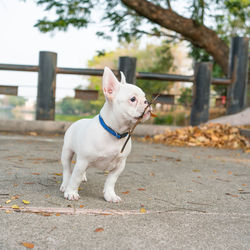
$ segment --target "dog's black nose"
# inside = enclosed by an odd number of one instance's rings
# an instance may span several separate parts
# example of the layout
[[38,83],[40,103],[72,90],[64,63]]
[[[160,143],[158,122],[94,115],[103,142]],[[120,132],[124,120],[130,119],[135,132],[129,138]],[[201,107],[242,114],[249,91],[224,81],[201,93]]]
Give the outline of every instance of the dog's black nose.
[[146,100],[145,99],[144,104],[147,104],[150,103]]

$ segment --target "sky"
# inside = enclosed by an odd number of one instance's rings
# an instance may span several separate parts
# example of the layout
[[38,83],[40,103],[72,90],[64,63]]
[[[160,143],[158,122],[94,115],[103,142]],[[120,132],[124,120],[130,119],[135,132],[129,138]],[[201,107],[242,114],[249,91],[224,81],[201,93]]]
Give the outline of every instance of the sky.
[[[33,27],[37,20],[45,16],[42,6],[38,6],[31,0],[24,2],[20,0],[0,0],[0,32],[1,36],[0,43],[0,63],[34,65],[38,65],[39,55],[39,51],[51,51],[57,53],[57,67],[63,67],[82,68],[87,67],[87,61],[95,56],[97,50],[111,50],[119,45],[115,37],[112,41],[107,41],[97,37],[95,34],[99,25],[92,25],[85,29],[78,30],[74,28],[70,28],[67,32],[43,33],[39,32],[37,28]],[[8,71],[4,71],[0,70],[0,85],[19,85],[19,91],[18,95],[33,99],[36,98],[37,91],[36,87],[38,79],[38,73]],[[57,100],[67,95],[74,96],[73,88],[79,85],[87,85],[86,77],[69,75],[57,75],[57,89],[56,96]]]

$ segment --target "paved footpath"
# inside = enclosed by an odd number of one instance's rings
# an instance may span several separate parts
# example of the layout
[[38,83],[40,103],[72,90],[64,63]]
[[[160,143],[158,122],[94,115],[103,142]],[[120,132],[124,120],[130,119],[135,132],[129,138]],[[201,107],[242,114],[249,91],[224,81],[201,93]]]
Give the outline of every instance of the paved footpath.
[[[192,148],[170,147],[154,144],[145,144],[134,141],[133,150],[128,160],[126,169],[117,181],[116,191],[123,201],[117,205],[105,202],[102,197],[102,188],[107,174],[91,168],[87,173],[88,182],[81,184],[80,192],[81,200],[72,202],[65,200],[59,190],[62,170],[59,159],[62,143],[62,137],[47,137],[0,134],[0,249],[25,249],[21,242],[29,242],[34,244],[34,249],[208,249],[249,249],[250,243],[250,155],[236,150],[222,150],[207,148]],[[12,205],[18,205],[20,209],[11,209]],[[30,204],[23,204],[22,200],[28,200]],[[7,199],[12,201],[6,204]]]

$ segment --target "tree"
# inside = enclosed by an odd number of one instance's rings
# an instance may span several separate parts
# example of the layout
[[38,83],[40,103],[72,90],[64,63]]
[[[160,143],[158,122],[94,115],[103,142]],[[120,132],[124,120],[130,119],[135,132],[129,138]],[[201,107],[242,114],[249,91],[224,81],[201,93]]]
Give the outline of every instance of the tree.
[[181,105],[187,106],[185,107],[191,106],[192,102],[192,89],[190,88],[182,88],[181,91],[180,98],[179,96],[178,103]]
[[72,97],[66,97],[57,103],[58,108],[60,109],[63,114],[72,115],[93,115],[98,114],[103,104],[102,102],[98,100],[96,101],[92,101],[82,100],[76,99]]
[[1,103],[6,106],[9,106],[13,108],[19,106],[24,106],[27,100],[23,97],[19,96],[6,96],[2,99],[0,99],[0,103]]
[[[104,54],[95,56],[92,60],[89,60],[88,65],[90,67],[99,68],[103,68],[104,66],[108,66],[111,68],[116,68],[118,64],[119,56],[131,56],[137,58],[137,71],[150,72],[157,72],[166,73],[173,72],[175,69],[173,65],[173,58],[170,45],[164,41],[160,46],[149,44],[143,49],[140,49],[139,42],[134,41],[131,43],[122,43],[120,48],[117,48],[116,50],[108,52]],[[161,81],[137,80],[136,83],[137,86],[141,87],[148,97],[149,99],[152,97],[152,93],[159,93],[165,91],[169,91],[172,86],[173,86],[174,82]],[[101,79],[96,77],[91,77],[90,80],[91,84],[90,84],[89,88],[99,90],[101,90]]]
[[69,97],[66,97],[62,99],[63,100],[57,103],[58,106],[61,110],[63,114],[73,115],[77,115],[82,114],[84,106],[82,101],[81,100],[77,100],[73,98]]
[[[174,39],[183,39],[189,41],[194,46],[205,50],[221,68],[224,74],[227,74],[229,53],[228,40],[229,35],[242,35],[249,34],[249,19],[250,15],[249,6],[249,0],[196,0],[188,1],[189,5],[186,4],[185,8],[177,13],[177,8],[171,8],[174,3],[185,5],[185,1],[175,0],[110,0],[103,1],[97,0],[60,0],[36,0],[38,5],[44,5],[46,11],[55,11],[56,18],[50,21],[46,17],[38,21],[36,25],[42,32],[52,31],[57,29],[65,31],[71,25],[77,28],[85,28],[94,21],[100,22],[110,27],[110,32],[117,32],[119,39],[129,41],[134,37],[138,38],[145,34],[161,37],[170,37]],[[97,35],[110,38],[103,30],[96,33]],[[100,12],[100,5],[103,11],[102,16],[98,21],[96,18]]]

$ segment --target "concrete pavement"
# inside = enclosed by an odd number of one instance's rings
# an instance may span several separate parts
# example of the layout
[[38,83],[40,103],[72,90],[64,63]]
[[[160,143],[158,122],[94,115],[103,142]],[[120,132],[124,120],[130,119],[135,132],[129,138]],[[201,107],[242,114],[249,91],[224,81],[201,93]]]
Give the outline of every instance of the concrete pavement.
[[[81,199],[73,202],[65,200],[59,190],[62,170],[59,160],[63,137],[27,136],[1,133],[0,138],[0,219],[1,223],[0,232],[0,249],[25,249],[21,242],[29,242],[34,244],[34,249],[249,249],[250,243],[250,155],[237,150],[228,150],[205,148],[191,148],[167,147],[162,145],[133,142],[133,150],[128,160],[125,171],[118,180],[116,187],[116,191],[123,201],[117,205],[103,201],[102,192],[106,174],[91,168],[87,173],[88,183],[82,183],[79,192]],[[18,205],[20,209],[11,209],[12,205]],[[28,200],[30,204],[23,204],[22,200]],[[37,209],[42,212],[36,214]],[[12,201],[6,204],[7,199]]]

